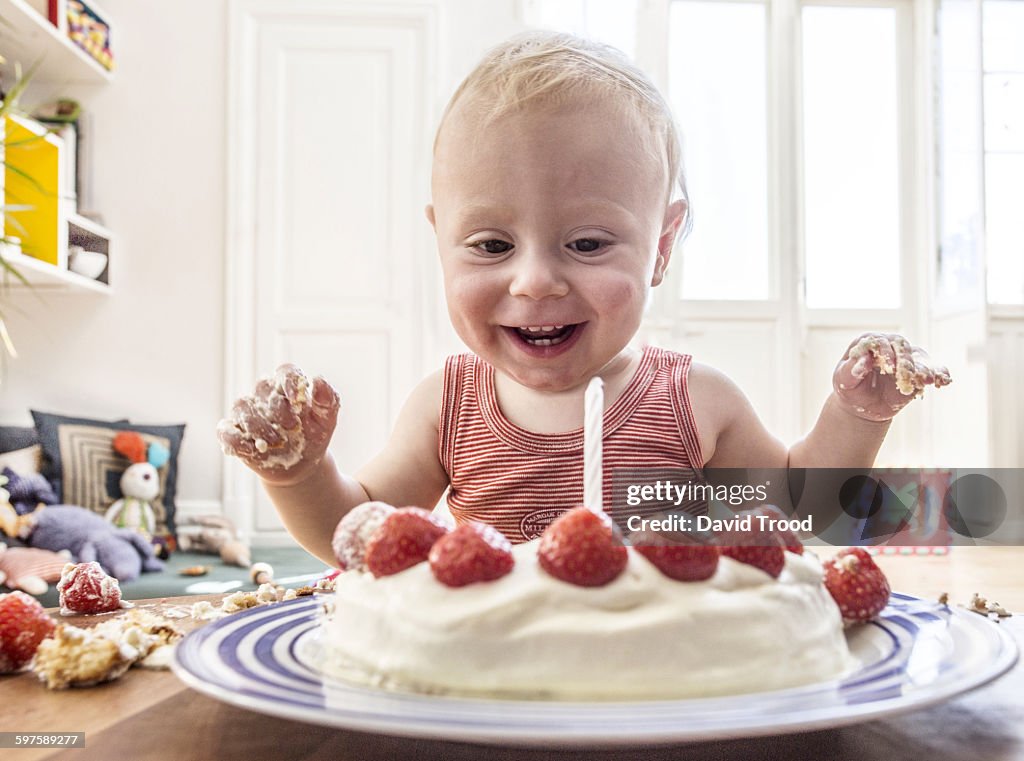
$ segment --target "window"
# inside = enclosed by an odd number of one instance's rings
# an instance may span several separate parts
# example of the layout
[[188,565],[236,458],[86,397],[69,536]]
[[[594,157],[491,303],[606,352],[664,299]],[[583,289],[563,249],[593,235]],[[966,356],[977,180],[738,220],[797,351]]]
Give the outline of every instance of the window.
[[[684,300],[767,301],[780,298],[780,277],[804,273],[804,305],[811,309],[889,309],[913,307],[902,303],[908,270],[901,254],[923,252],[923,240],[914,237],[913,187],[906,169],[919,142],[905,112],[913,98],[911,4],[905,0],[591,0],[524,0],[532,22],[600,38],[632,55],[639,51],[668,96],[682,128],[685,165],[695,220],[694,230],[675,255],[682,264],[680,295]],[[1024,305],[1024,219],[1017,209],[1024,181],[1024,0],[980,0],[982,25],[979,30],[977,0],[937,0],[937,220],[940,247],[937,292],[940,304],[974,304],[982,298],[981,241],[985,241],[989,303]],[[780,35],[772,16],[796,14]]]
[[806,303],[808,308],[896,308],[900,306],[900,195],[897,93],[896,15],[893,8],[820,6],[802,8],[804,235],[806,278]]
[[1024,191],[1024,42],[1024,3],[1020,0],[984,0],[983,5],[983,57],[985,208],[985,222],[988,296],[990,303],[1024,305],[1024,219],[1020,212],[1020,199]]
[[529,16],[535,25],[597,39],[621,50],[632,58],[636,49],[637,13],[637,0],[527,0]]
[[937,189],[939,250],[937,289],[938,306],[944,311],[976,308],[983,300],[982,242],[984,215],[982,187],[983,181],[982,155],[981,34],[977,0],[941,0],[938,11],[937,37],[938,67],[937,95],[938,185]]
[[669,100],[682,129],[684,166],[696,223],[689,238],[682,245],[683,268],[680,296],[685,299],[767,299],[773,295],[769,250],[768,199],[766,32],[765,7],[760,4],[689,0],[671,3],[669,30]]

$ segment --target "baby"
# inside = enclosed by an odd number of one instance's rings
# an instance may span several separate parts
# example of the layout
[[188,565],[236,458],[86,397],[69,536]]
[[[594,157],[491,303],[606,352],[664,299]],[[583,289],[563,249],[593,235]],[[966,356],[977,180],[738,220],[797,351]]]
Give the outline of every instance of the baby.
[[432,507],[447,490],[447,503],[456,521],[478,520],[496,526],[514,543],[529,539],[582,499],[584,390],[592,377],[600,376],[605,383],[604,473],[620,468],[703,468],[870,467],[893,416],[927,385],[949,383],[949,376],[900,336],[873,334],[856,339],[835,368],[832,391],[811,433],[789,449],[766,430],[741,390],[725,375],[675,352],[632,346],[652,289],[662,282],[688,211],[677,130],[667,104],[648,78],[615,49],[566,35],[537,32],[518,37],[492,50],[460,86],[444,114],[435,142],[431,203],[425,212],[436,233],[450,318],[457,333],[473,353],[454,357],[412,391],[385,449],[353,476],[340,473],[327,449],[336,424],[340,399],[324,378],[309,379],[295,366],[285,365],[237,404],[217,429],[223,448],[258,473],[290,533],[312,553],[333,564],[330,542],[334,526],[347,511],[366,500]]

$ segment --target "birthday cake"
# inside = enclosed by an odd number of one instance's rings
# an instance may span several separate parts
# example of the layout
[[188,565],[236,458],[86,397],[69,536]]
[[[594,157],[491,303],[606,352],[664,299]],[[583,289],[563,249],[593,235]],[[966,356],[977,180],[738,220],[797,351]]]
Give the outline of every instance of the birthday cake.
[[[327,675],[376,687],[438,694],[567,700],[660,699],[723,695],[778,689],[840,677],[854,666],[844,635],[844,622],[871,618],[885,605],[879,594],[840,606],[823,580],[847,572],[842,563],[825,565],[783,536],[751,546],[670,545],[656,538],[647,546],[623,546],[606,517],[579,507],[553,522],[540,539],[513,547],[492,527],[469,523],[450,531],[426,511],[367,502],[340,522],[333,541],[341,567],[330,611],[323,620],[318,642],[322,669]],[[853,570],[864,562],[858,554],[845,563]]]

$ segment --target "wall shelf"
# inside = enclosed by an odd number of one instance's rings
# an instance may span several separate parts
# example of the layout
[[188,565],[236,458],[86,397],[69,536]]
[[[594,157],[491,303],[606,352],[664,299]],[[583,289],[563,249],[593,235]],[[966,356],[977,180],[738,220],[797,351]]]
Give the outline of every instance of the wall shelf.
[[6,22],[0,25],[0,51],[7,60],[8,70],[17,61],[25,72],[34,64],[39,63],[33,79],[58,84],[104,84],[112,81],[114,75],[59,31],[48,19],[23,0],[0,0],[0,17]]
[[[22,238],[22,250],[5,246],[3,258],[34,288],[110,293],[111,233],[102,226],[77,214],[74,181],[75,146],[66,146],[64,140],[44,125],[24,117],[9,115],[7,125],[0,125],[5,166],[0,176],[0,197],[4,206],[11,207],[3,224],[4,235]],[[112,74],[47,18],[48,0],[0,0],[0,52],[6,61],[2,67],[8,87],[12,82],[16,63],[24,74],[35,66],[29,85],[30,90],[38,84],[59,87],[75,84],[106,84],[113,80]],[[69,249],[72,245],[107,255],[107,265],[97,278],[91,279],[69,270]],[[5,271],[0,280],[0,287],[25,288],[21,279]],[[64,3],[59,3],[62,17],[67,13]]]
[[[111,285],[96,279],[91,279],[24,254],[16,253],[4,253],[4,259],[19,271],[33,289],[58,290],[66,291],[75,290],[83,290],[106,294],[111,293]],[[27,288],[21,280],[5,271],[0,288],[6,287]]]

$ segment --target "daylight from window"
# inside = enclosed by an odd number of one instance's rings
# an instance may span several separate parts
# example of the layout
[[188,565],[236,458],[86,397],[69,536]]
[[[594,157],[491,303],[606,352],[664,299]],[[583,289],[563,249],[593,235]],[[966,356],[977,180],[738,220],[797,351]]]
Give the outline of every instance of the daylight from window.
[[986,241],[988,300],[995,304],[1024,304],[1024,217],[1020,212],[1021,197],[1024,192],[1024,3],[1019,0],[987,0],[983,4],[983,69],[984,105]]
[[894,308],[900,305],[900,225],[896,55],[894,10],[888,8],[804,7],[802,15],[803,55],[803,101],[804,223],[806,274],[806,300],[808,308]]
[[672,3],[670,12],[669,97],[682,129],[688,190],[694,211],[693,233],[680,246],[683,261],[681,295],[684,299],[766,299],[772,295],[767,198],[766,36],[764,8],[761,4],[685,1]]

